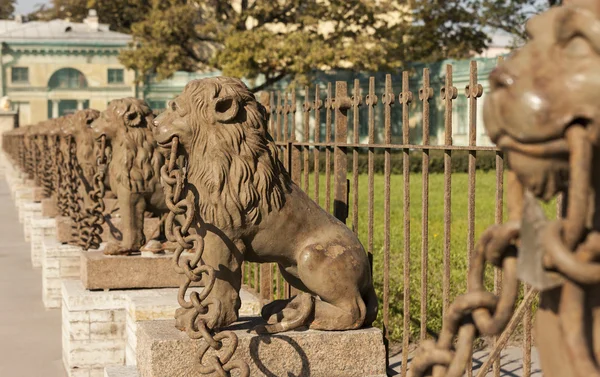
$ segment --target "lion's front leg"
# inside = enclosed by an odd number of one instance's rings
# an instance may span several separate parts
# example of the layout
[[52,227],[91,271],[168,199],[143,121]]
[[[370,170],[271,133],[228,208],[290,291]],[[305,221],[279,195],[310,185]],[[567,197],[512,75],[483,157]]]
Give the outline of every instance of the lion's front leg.
[[120,244],[111,241],[106,247],[104,253],[111,255],[129,254],[133,252],[138,252],[145,242],[145,237],[143,231],[144,219],[144,215],[146,204],[142,195],[138,193],[133,193],[125,191],[117,194],[121,219],[121,225],[120,229],[122,234],[122,240]]
[[[197,320],[204,318],[209,328],[218,329],[230,325],[238,319],[238,313],[241,306],[241,301],[239,293],[241,286],[241,265],[243,258],[244,245],[241,240],[233,241],[221,234],[217,235],[207,231],[202,262],[215,270],[215,281],[210,293],[204,301],[207,305],[208,313],[207,317],[199,316]],[[191,319],[197,316],[194,308],[189,309],[181,308],[176,311],[176,327],[182,331],[186,330]],[[207,282],[204,274],[203,281],[206,287]]]

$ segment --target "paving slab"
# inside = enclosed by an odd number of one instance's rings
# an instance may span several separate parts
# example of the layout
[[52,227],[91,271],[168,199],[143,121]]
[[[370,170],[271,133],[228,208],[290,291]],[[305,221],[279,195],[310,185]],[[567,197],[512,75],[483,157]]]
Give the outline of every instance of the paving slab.
[[6,180],[0,179],[0,188],[0,254],[0,335],[0,376],[13,377],[67,377],[62,365],[61,346],[61,310],[46,310],[42,304],[41,289],[41,272],[31,267],[30,256],[30,245],[25,242],[22,226],[18,223],[18,217]]

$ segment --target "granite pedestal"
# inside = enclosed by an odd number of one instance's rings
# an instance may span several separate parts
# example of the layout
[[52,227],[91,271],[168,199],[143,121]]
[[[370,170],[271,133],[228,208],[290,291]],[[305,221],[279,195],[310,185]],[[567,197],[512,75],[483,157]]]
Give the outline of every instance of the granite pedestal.
[[[242,318],[240,322],[231,327],[238,337],[238,347],[232,359],[241,359],[247,362],[250,368],[250,376],[256,377],[286,376],[290,375],[301,377],[386,377],[386,359],[382,331],[376,328],[370,328],[348,331],[317,331],[313,330],[293,331],[272,335],[258,335],[250,329],[263,320],[256,318]],[[165,377],[170,376],[185,377],[200,376],[197,360],[199,346],[203,341],[191,340],[187,335],[174,327],[174,320],[138,322],[137,345],[137,364],[139,377]],[[206,376],[217,376],[217,374],[210,374]]]
[[26,241],[29,242],[31,233],[31,220],[35,218],[41,218],[41,203],[35,202],[25,202],[22,204],[23,222],[24,236]]
[[81,254],[83,251],[81,247],[72,245],[58,243],[55,239],[51,237],[43,238],[42,245],[42,297],[45,308],[60,308],[62,300],[61,289],[61,281],[67,279],[80,279],[80,266]]
[[183,282],[184,277],[176,273],[173,266],[173,253],[162,254],[142,253],[141,255],[121,256],[114,256],[106,255],[100,251],[89,251],[81,254],[81,280],[86,289],[95,290],[99,289],[166,288],[177,288]]
[[[139,321],[149,321],[173,318],[175,311],[179,306],[177,302],[177,289],[148,289],[101,291],[90,291],[85,289],[79,280],[62,280],[62,321],[63,362],[70,377],[87,376],[102,376],[106,365],[122,365],[135,363],[138,344],[136,336]],[[240,311],[246,315],[255,315],[260,309],[259,299],[245,291],[241,291],[242,305]],[[198,291],[203,288],[191,288]]]
[[42,199],[41,204],[42,202],[42,216],[45,217],[50,218],[54,218],[59,215],[58,214],[57,201],[56,195],[52,195],[50,198],[46,198]]
[[30,234],[31,260],[33,267],[38,268],[42,266],[42,243],[45,238],[55,239],[56,229],[56,225],[54,219],[42,217],[35,217],[31,219]]

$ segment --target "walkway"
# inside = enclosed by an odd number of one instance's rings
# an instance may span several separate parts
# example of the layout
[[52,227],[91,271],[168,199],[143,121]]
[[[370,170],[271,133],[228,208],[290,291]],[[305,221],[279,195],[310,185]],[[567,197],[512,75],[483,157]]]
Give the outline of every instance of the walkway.
[[30,245],[24,241],[23,229],[18,220],[18,215],[5,180],[0,179],[0,245],[0,377],[65,377],[66,373],[63,368],[61,352],[61,310],[46,310],[42,303],[41,270],[32,268],[30,260]]

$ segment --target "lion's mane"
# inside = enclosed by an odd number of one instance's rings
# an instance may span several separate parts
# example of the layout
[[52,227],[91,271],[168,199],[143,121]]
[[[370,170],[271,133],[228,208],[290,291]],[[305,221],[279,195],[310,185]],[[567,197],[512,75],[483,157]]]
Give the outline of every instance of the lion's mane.
[[98,117],[100,113],[98,110],[90,109],[84,109],[76,112],[70,119],[74,136],[77,144],[77,159],[80,169],[80,173],[87,191],[91,190],[91,186],[96,167],[96,162],[93,136],[90,129],[90,124]]
[[[144,192],[153,191],[160,178],[160,167],[163,162],[163,157],[159,152],[151,131],[148,127],[154,118],[152,111],[143,101],[131,98],[114,101],[115,106],[108,107],[123,115],[111,117],[118,120],[118,129],[114,140],[112,140],[113,154],[111,164],[116,164],[117,169],[110,169],[116,173],[116,182],[127,187],[133,192]],[[126,124],[126,118],[135,114],[140,116],[129,125]]]
[[[285,202],[285,193],[290,190],[290,178],[278,157],[277,147],[267,132],[267,116],[264,107],[257,102],[254,96],[240,80],[220,77],[189,82],[181,95],[188,98],[187,104],[179,115],[188,115],[189,126],[194,128],[194,135],[189,154],[197,162],[189,164],[188,180],[193,183],[198,191],[198,209],[204,222],[211,223],[223,229],[260,223],[263,213],[281,209]],[[216,97],[230,96],[238,101],[240,109],[236,117],[227,123],[210,124],[210,107]]]

